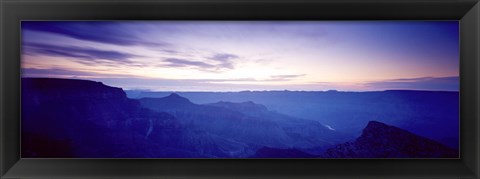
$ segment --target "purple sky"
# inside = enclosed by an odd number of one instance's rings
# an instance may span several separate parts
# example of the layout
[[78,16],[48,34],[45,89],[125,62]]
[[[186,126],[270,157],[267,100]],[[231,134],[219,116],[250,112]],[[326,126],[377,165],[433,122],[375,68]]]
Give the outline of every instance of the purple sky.
[[209,21],[22,21],[22,77],[42,77],[88,79],[103,82],[108,85],[131,89],[145,89],[157,91],[231,91],[254,90],[316,90],[373,91],[391,89],[438,90],[459,91],[459,30],[457,21]]

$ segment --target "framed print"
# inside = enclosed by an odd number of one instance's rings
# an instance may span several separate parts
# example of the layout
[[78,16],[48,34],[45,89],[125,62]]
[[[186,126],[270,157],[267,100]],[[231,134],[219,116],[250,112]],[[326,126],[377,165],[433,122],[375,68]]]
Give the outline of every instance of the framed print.
[[137,1],[8,1],[2,1],[1,120],[1,174],[2,178],[59,177],[97,178],[102,177],[319,177],[403,177],[449,177],[475,178],[479,175],[478,130],[479,9],[478,1],[409,1],[369,2],[289,1]]

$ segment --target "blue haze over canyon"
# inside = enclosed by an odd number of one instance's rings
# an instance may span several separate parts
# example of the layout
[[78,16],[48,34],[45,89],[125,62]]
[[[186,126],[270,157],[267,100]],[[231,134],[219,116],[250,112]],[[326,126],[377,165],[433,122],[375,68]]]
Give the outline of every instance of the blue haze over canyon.
[[183,92],[175,93],[165,92],[125,91],[120,88],[107,86],[99,82],[82,80],[43,78],[22,78],[22,157],[31,158],[48,158],[52,157],[69,158],[454,158],[458,157],[458,92],[424,91],[378,91],[374,92],[304,91],[256,91],[234,92]]

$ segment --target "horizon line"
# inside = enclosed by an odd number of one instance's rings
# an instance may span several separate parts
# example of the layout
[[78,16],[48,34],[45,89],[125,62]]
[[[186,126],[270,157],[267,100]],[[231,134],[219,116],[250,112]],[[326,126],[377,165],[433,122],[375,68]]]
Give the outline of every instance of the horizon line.
[[290,90],[286,89],[268,90],[247,90],[225,91],[193,91],[195,90],[189,91],[184,91],[170,90],[162,91],[147,89],[130,89],[122,87],[105,84],[104,82],[87,79],[71,78],[66,78],[44,77],[25,77],[21,76],[20,78],[22,78],[29,79],[27,78],[33,79],[37,78],[38,79],[52,79],[75,80],[80,80],[103,83],[103,85],[122,89],[124,91],[134,91],[151,92],[174,93],[194,93],[192,92],[200,93],[204,92],[205,93],[227,93],[250,92],[375,92],[398,91],[414,91],[437,92],[460,92],[460,90],[438,90],[416,89],[403,89],[399,88],[395,89],[371,90],[363,90],[365,91],[357,90],[359,91],[351,90],[339,90],[335,89],[321,90]]
[[156,91],[145,89],[146,90],[138,89],[123,89],[121,90],[128,91],[151,92],[154,93],[230,93],[251,92],[376,92],[397,91],[410,91],[431,92],[459,92],[461,91],[445,90],[434,90],[414,89],[396,89],[376,90],[354,91],[342,90],[337,90],[333,89],[329,90],[281,90],[250,90],[230,91],[173,91],[175,90],[169,91]]

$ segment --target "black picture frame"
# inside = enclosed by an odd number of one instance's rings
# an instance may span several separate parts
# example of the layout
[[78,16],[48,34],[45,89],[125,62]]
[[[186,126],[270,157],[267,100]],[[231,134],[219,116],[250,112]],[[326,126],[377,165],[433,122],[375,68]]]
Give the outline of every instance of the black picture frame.
[[[480,178],[480,105],[480,73],[480,4],[478,0],[308,0],[138,0],[36,0],[0,0],[0,32],[1,48],[0,73],[0,178],[156,178],[187,178],[192,177],[217,178],[384,178]],[[461,136],[460,159],[300,159],[80,159],[20,159],[20,149],[20,24],[20,20],[460,20],[460,88]]]

